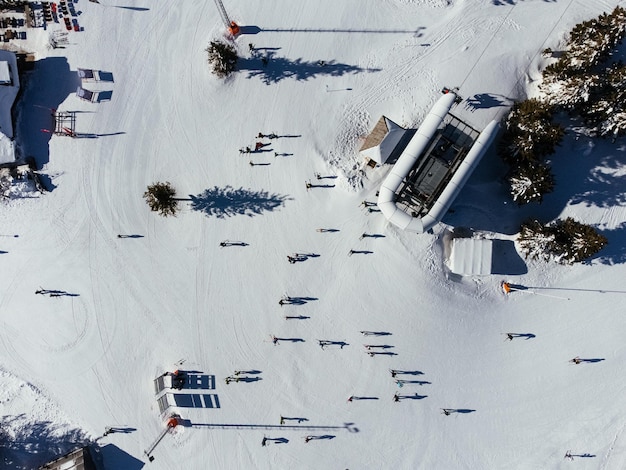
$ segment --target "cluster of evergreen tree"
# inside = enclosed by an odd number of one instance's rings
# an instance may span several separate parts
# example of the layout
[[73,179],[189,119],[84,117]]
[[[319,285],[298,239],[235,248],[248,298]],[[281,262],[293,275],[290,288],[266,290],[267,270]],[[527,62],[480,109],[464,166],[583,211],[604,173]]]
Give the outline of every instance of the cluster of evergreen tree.
[[555,181],[549,165],[545,162],[545,158],[555,152],[555,148],[561,141],[565,132],[564,128],[553,121],[553,107],[549,104],[536,99],[528,99],[514,105],[506,120],[504,133],[500,142],[498,150],[500,155],[511,167],[508,178],[512,199],[519,204],[526,204],[532,202],[541,202],[545,194],[553,191]]
[[212,68],[212,72],[219,77],[222,78],[226,77],[236,70],[238,55],[235,47],[230,44],[225,43],[221,41],[211,41],[206,50],[208,54],[208,61]]
[[618,6],[609,14],[605,13],[596,18],[576,25],[570,33],[565,49],[559,59],[544,70],[541,88],[547,102],[571,113],[582,117],[592,132],[600,136],[616,136],[626,134],[626,108],[624,103],[626,78],[626,68],[621,62],[606,64],[626,34],[626,9]]
[[562,264],[571,264],[582,261],[597,253],[608,243],[607,239],[592,227],[576,221],[569,217],[565,219],[560,219],[548,224],[542,224],[536,220],[531,220],[522,224],[518,241],[527,258],[548,260],[553,259]]
[[605,13],[596,18],[576,25],[570,33],[565,49],[558,60],[543,71],[543,79],[540,87],[544,99],[531,99],[515,104],[506,121],[505,130],[499,148],[500,155],[511,166],[508,178],[512,199],[519,204],[542,201],[545,194],[552,192],[555,184],[555,179],[545,158],[553,153],[565,133],[564,128],[553,121],[553,113],[562,110],[581,117],[592,133],[601,136],[616,136],[626,134],[626,66],[621,62],[605,65],[626,34],[626,8],[616,7],[611,14]]

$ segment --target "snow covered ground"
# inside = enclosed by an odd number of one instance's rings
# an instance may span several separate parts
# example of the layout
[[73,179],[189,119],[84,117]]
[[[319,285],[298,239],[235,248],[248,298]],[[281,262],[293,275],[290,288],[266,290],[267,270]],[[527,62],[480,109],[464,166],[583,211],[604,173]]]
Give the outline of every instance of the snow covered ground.
[[[505,169],[493,152],[487,155],[452,208],[444,224],[471,227],[501,241],[497,276],[460,279],[447,273],[443,257],[444,223],[428,236],[402,233],[359,204],[371,200],[388,167],[360,174],[359,144],[382,113],[404,126],[417,126],[444,86],[457,87],[465,100],[452,111],[478,129],[506,113],[509,104],[535,89],[546,46],[556,50],[570,27],[621,3],[607,0],[465,0],[225,1],[228,13],[245,31],[237,40],[241,70],[224,82],[210,73],[204,48],[225,32],[215,5],[208,0],[76,2],[82,33],[71,33],[67,48],[47,50],[44,35],[29,43],[40,59],[19,104],[16,131],[25,155],[34,155],[53,190],[42,198],[13,200],[0,210],[2,265],[0,273],[0,407],[5,435],[18,436],[3,453],[4,468],[31,468],[77,443],[101,437],[107,425],[124,430],[100,438],[106,469],[204,469],[378,468],[433,469],[561,468],[618,469],[626,467],[626,398],[624,328],[624,171],[626,143],[593,140],[570,132],[552,162],[558,185],[541,206],[519,209],[511,203],[501,179]],[[560,266],[522,261],[511,244],[520,221],[531,214],[548,219],[566,215],[599,226],[610,245],[587,265]],[[153,378],[176,368],[216,376],[215,389],[198,392],[219,395],[219,408],[176,408],[184,422],[156,447],[151,464],[144,453],[165,426],[154,395]],[[184,200],[179,217],[165,219],[149,211],[142,197],[148,183],[170,181]],[[109,102],[87,103],[76,98],[77,67],[111,72],[114,81],[96,83],[91,89],[112,92]],[[39,131],[49,120],[49,108],[77,112],[77,131],[92,138],[52,137]],[[259,131],[281,135],[253,157],[240,156],[237,149],[253,144]],[[504,296],[498,284],[503,278],[533,290]],[[222,380],[236,370],[249,371],[249,381],[227,384]],[[334,187],[305,189],[317,171]],[[396,377],[410,382],[399,389],[388,369],[413,371]],[[319,254],[292,265],[285,257],[293,253]],[[302,298],[302,305],[277,305],[284,294]],[[57,298],[34,294],[40,288],[66,292]],[[391,353],[369,356],[364,344],[384,346],[371,351]],[[223,239],[248,243],[220,249]],[[360,331],[388,332],[383,336],[363,336]],[[577,365],[567,362],[576,356],[590,361]],[[507,342],[506,332],[524,335]],[[317,340],[335,342],[322,350]],[[569,449],[575,462],[562,458]]]

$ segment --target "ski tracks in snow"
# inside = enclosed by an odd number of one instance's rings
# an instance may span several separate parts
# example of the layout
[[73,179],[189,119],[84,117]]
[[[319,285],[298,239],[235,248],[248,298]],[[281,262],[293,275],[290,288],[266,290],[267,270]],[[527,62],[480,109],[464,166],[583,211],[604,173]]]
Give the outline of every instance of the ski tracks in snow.
[[[623,433],[626,428],[626,423],[618,430],[605,455],[599,468],[600,470],[617,469],[622,469],[626,460],[626,435]],[[616,459],[619,461],[613,466],[608,466],[611,460],[615,461]],[[618,457],[613,455],[616,454],[620,456]]]

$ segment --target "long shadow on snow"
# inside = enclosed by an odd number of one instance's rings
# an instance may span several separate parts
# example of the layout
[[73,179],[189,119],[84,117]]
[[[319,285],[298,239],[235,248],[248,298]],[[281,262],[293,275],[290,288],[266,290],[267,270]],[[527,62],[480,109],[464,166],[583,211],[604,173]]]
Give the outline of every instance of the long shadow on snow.
[[[49,421],[30,422],[25,414],[13,416],[3,416],[2,425],[5,430],[12,429],[16,431],[14,436],[4,435],[0,444],[0,468],[7,470],[15,470],[29,468],[35,468],[63,455],[76,448],[89,444],[84,432],[80,429],[71,429],[67,430],[63,427]],[[58,433],[63,430],[63,435]]]
[[21,152],[24,156],[32,156],[35,160],[37,168],[40,169],[49,162],[49,149],[48,145],[52,134],[42,131],[42,129],[53,130],[54,123],[52,112],[58,108],[70,94],[75,92],[80,82],[76,72],[71,70],[65,57],[48,57],[35,62],[34,69],[22,78],[24,82],[23,92],[18,102],[15,129],[16,140],[20,142]]
[[[300,81],[304,81],[317,76],[324,76],[337,77],[349,74],[353,74],[365,72],[377,72],[382,69],[369,68],[365,69],[357,66],[339,63],[332,61],[325,62],[322,66],[319,61],[315,62],[309,62],[302,59],[291,60],[284,57],[276,57],[273,51],[270,51],[264,55],[256,55],[250,58],[243,58],[238,61],[238,69],[243,72],[247,72],[247,79],[258,77],[267,85],[279,82],[288,78],[294,79]],[[267,65],[263,65],[263,60],[267,60]]]
[[294,199],[283,195],[271,194],[266,191],[255,191],[241,188],[237,189],[230,186],[222,188],[216,186],[196,196],[190,195],[192,209],[198,211],[203,212],[208,216],[214,216],[220,218],[229,217],[237,215],[245,215],[250,217],[261,214],[265,211],[271,211],[284,205],[285,201]]

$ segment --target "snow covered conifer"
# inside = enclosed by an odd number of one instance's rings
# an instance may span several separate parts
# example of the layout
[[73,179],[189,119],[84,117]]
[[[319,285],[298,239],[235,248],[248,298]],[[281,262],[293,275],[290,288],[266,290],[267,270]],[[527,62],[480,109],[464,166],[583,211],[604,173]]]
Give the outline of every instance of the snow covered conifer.
[[560,59],[546,68],[543,76],[552,75],[562,79],[575,74],[588,72],[594,67],[605,61],[612,53],[616,47],[621,41],[626,33],[626,9],[617,6],[611,14],[604,13],[597,18],[577,24],[570,33],[566,45],[566,49]]
[[587,123],[596,134],[600,136],[614,136],[626,134],[626,66],[620,63],[608,67],[603,75],[603,88],[602,92],[596,96],[589,106],[584,107],[581,112]]
[[535,219],[522,223],[518,238],[518,242],[522,251],[525,254],[526,258],[537,259],[548,261],[551,255],[550,247],[553,245],[555,236],[545,226]]
[[535,202],[541,203],[544,195],[553,191],[555,183],[554,177],[549,166],[542,163],[530,162],[525,164],[520,165],[514,169],[511,175],[508,179],[510,186],[510,192],[514,201],[520,205]]
[[560,125],[552,122],[553,109],[549,104],[533,98],[515,104],[507,118],[505,131],[499,146],[499,153],[504,160],[512,164],[520,164],[524,162],[536,162],[555,152],[555,148],[560,142],[565,132],[564,128]]
[[234,46],[220,41],[211,41],[209,46],[206,50],[208,54],[208,62],[212,66],[214,74],[221,78],[226,77],[236,70],[236,66],[238,59],[237,51]]
[[568,218],[544,225],[536,220],[531,220],[522,224],[518,238],[520,247],[527,257],[534,259],[542,259],[546,261],[552,259],[563,264],[571,264],[582,261],[599,252],[609,241],[590,226],[576,221],[570,217]]
[[165,217],[171,215],[175,216],[178,209],[178,201],[175,197],[176,195],[176,191],[168,181],[164,183],[155,183],[148,186],[146,191],[143,196],[152,211],[159,212],[159,214]]
[[563,220],[557,220],[551,228],[555,235],[553,250],[557,256],[557,260],[562,263],[571,264],[582,261],[597,253],[608,243],[607,239],[596,231],[593,227],[576,221],[573,218],[569,217]]

